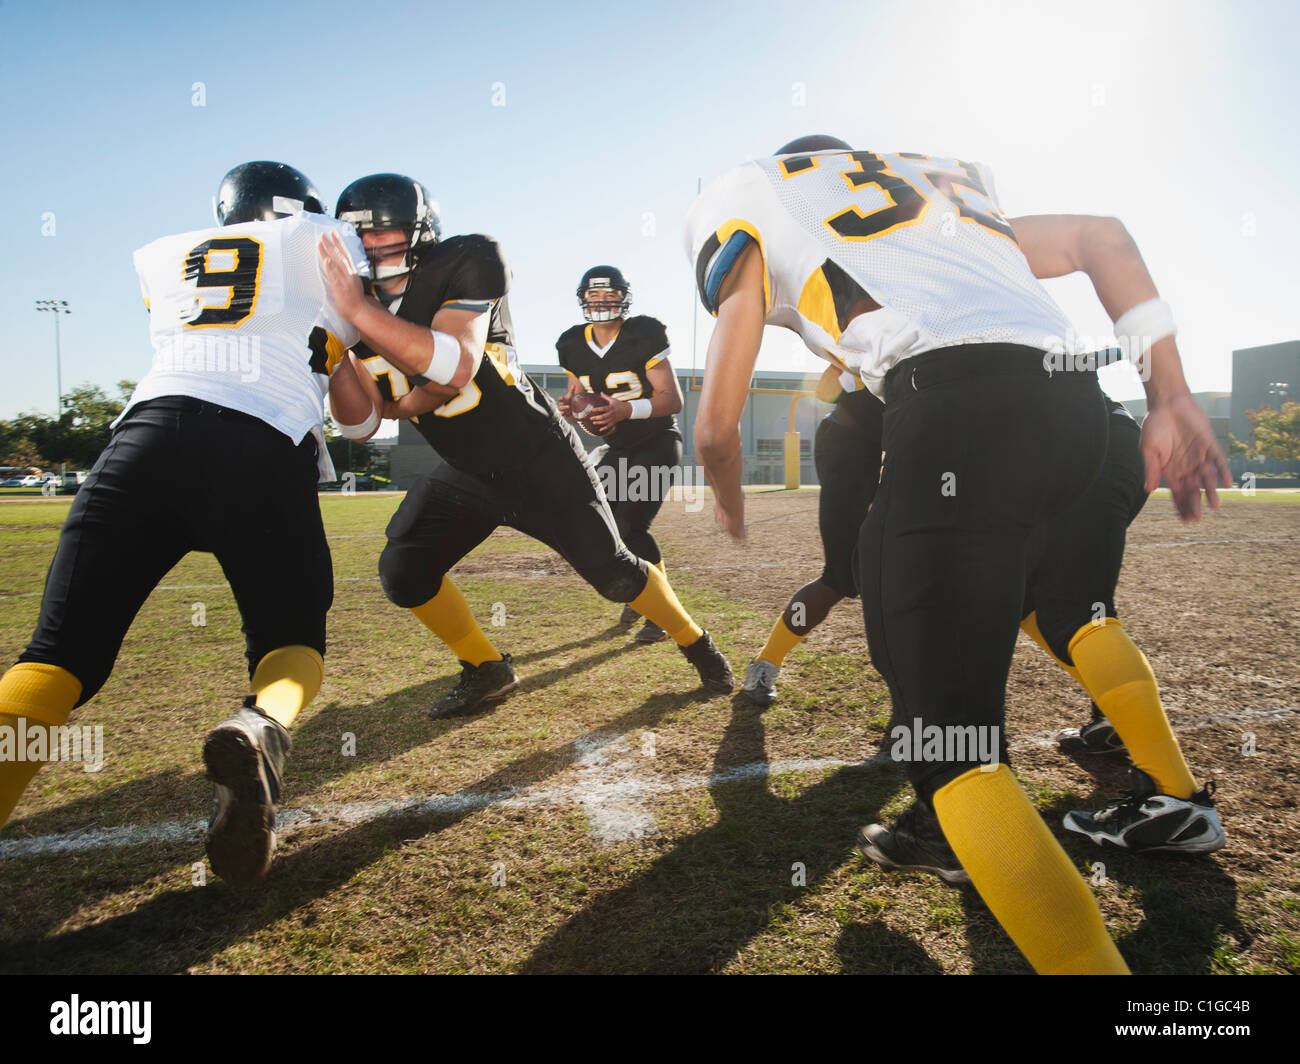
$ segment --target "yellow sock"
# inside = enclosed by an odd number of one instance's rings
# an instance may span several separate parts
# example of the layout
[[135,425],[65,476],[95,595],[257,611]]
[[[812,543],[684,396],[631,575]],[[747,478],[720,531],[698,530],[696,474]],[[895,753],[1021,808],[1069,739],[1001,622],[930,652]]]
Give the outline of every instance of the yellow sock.
[[666,569],[662,558],[659,562],[653,563],[656,568],[666,577]]
[[692,619],[682,606],[661,569],[653,565],[647,565],[647,582],[643,591],[628,604],[640,614],[663,628],[679,646],[688,646],[700,638],[704,632]]
[[300,645],[293,645],[272,650],[258,662],[251,680],[251,688],[256,697],[258,707],[287,729],[301,710],[312,701],[319,690],[323,679],[323,659],[315,649]]
[[1021,622],[1021,629],[1035,641],[1040,647],[1047,654],[1082,687],[1086,687],[1076,668],[1067,664],[1055,655],[1038,628],[1036,613],[1035,611]]
[[986,904],[1033,967],[1039,974],[1128,974],[1128,968],[1106,930],[1097,905],[1086,884],[1014,778],[1004,763],[991,773],[974,768],[937,790],[932,803],[947,839]]
[[16,746],[17,737],[24,724],[26,728],[64,725],[81,694],[82,684],[76,677],[60,667],[39,663],[18,663],[0,677],[0,728],[12,729],[5,734],[14,737],[14,744],[0,760],[0,828],[5,824],[24,790],[41,767],[42,762],[18,759],[22,753]]
[[788,653],[804,639],[807,635],[799,635],[793,632],[785,622],[784,613],[773,627],[766,643],[757,658],[780,667]]
[[485,662],[502,660],[502,656],[491,643],[475,620],[468,604],[459,590],[449,576],[444,576],[438,593],[431,600],[410,610],[423,624],[451,649],[458,659],[478,667]]
[[1186,799],[1195,792],[1196,786],[1161,704],[1156,681],[1145,655],[1130,639],[1118,620],[1106,617],[1105,624],[1085,624],[1071,639],[1069,651],[1085,687],[1103,714],[1109,719],[1124,742],[1135,765],[1154,779],[1160,793]]

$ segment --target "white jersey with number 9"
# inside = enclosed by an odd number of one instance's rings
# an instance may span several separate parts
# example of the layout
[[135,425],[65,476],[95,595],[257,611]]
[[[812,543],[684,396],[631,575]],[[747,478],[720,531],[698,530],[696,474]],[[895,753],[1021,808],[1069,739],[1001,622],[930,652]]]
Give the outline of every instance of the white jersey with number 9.
[[331,230],[339,233],[359,275],[370,275],[363,246],[352,226],[320,214],[300,213],[282,219],[244,223],[164,237],[138,250],[133,257],[150,317],[150,334],[154,349],[153,366],[137,386],[128,408],[143,400],[169,395],[190,396],[256,416],[297,442],[322,423],[327,379],[347,348],[358,342],[357,330],[339,314],[321,274],[317,247],[320,237]]

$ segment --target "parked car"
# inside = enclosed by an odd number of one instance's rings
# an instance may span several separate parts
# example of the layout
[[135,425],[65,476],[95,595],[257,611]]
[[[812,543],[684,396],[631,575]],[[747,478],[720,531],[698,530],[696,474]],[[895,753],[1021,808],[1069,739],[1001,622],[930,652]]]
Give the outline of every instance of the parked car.
[[11,477],[0,482],[0,487],[10,488],[23,486],[23,477]]

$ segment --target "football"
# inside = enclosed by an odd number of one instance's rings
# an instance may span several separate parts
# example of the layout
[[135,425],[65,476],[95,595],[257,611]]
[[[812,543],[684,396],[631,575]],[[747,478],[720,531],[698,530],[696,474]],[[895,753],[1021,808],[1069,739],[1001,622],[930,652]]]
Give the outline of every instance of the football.
[[607,408],[612,401],[601,396],[586,392],[579,392],[574,394],[570,402],[570,407],[573,418],[581,420],[586,419],[593,411]]

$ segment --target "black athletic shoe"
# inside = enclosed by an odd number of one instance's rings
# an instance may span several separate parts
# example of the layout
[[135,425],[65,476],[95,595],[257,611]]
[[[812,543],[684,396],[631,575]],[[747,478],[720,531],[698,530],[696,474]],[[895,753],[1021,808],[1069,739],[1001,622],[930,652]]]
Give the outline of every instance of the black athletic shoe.
[[248,695],[241,709],[207,735],[203,752],[208,778],[215,783],[215,806],[207,834],[206,849],[214,873],[237,888],[255,884],[268,870],[276,844],[276,807],[281,791],[283,761],[291,746],[288,731],[257,707],[254,695]]
[[1135,852],[1164,852],[1209,853],[1220,849],[1226,844],[1226,836],[1213,801],[1215,786],[1212,780],[1186,800],[1157,793],[1155,782],[1149,775],[1134,767],[1130,770],[1134,791],[1126,798],[1098,812],[1072,811],[1064,817],[1064,828],[1088,837],[1098,844],[1107,844]]
[[623,626],[629,626],[634,624],[641,616],[638,612],[629,605],[625,605],[621,613],[618,623]]
[[735,681],[731,666],[714,644],[708,632],[703,632],[700,638],[688,646],[678,648],[698,672],[703,687],[711,692],[722,693],[729,693],[733,690]]
[[510,654],[504,654],[502,660],[485,662],[477,667],[461,660],[462,671],[460,679],[450,692],[428,711],[433,720],[470,714],[486,703],[502,697],[518,687],[518,680],[512,668]]
[[1108,719],[1102,717],[1078,729],[1072,728],[1062,730],[1057,737],[1060,750],[1068,755],[1089,754],[1112,754],[1127,755],[1127,748]]
[[668,638],[668,633],[653,621],[646,619],[645,623],[635,638],[635,642],[642,644],[652,644],[664,641]]
[[887,828],[879,824],[866,825],[858,834],[857,849],[866,857],[887,870],[932,872],[950,884],[963,885],[971,883],[970,877],[950,847],[934,814],[919,801],[915,801]]

